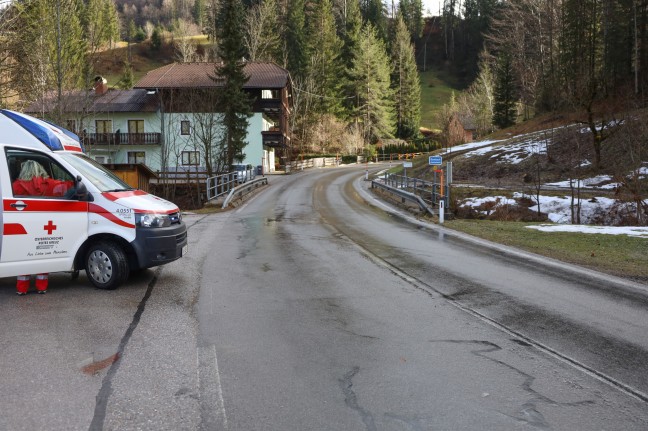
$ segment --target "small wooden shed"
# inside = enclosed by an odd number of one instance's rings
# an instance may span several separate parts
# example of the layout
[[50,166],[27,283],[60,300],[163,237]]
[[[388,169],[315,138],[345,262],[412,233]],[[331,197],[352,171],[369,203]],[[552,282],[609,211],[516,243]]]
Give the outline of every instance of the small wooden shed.
[[140,163],[138,164],[108,164],[104,166],[113,172],[118,177],[132,187],[148,192],[149,192],[149,185],[152,179],[157,178],[157,175],[144,164]]
[[469,143],[473,141],[476,135],[477,130],[474,121],[471,117],[457,114],[453,114],[448,125],[448,145],[451,146]]

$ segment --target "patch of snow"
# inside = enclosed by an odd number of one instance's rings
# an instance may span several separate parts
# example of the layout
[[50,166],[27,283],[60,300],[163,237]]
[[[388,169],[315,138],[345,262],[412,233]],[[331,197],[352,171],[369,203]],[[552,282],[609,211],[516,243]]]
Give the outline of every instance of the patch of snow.
[[614,189],[621,187],[622,184],[615,182],[604,184],[601,183],[612,181],[612,177],[608,175],[600,175],[595,177],[586,179],[580,180],[575,179],[549,183],[543,184],[546,186],[550,186],[564,188],[577,187],[584,188]]
[[547,150],[546,139],[534,140],[536,139],[529,139],[522,142],[518,142],[502,145],[495,147],[491,145],[476,149],[465,154],[466,158],[486,155],[493,153],[490,157],[492,159],[498,159],[497,163],[504,163],[517,164],[525,160],[533,154],[546,154]]
[[580,167],[584,167],[592,165],[592,162],[588,160],[584,160],[577,166]]
[[[624,203],[607,197],[597,197],[592,199],[580,199],[580,221],[584,224],[599,222],[606,219],[611,225],[616,222],[616,215],[635,211],[634,203]],[[501,196],[494,196],[479,198],[467,198],[459,203],[459,207],[471,207],[482,214],[487,215],[493,211],[499,206],[506,205],[515,205],[519,199],[524,197],[532,199],[537,204],[529,207],[529,211],[538,212],[537,196],[515,192],[512,199]],[[557,197],[540,195],[540,211],[546,214],[550,222],[561,224],[570,224],[572,199],[568,196]],[[485,203],[496,203],[487,211],[479,209]]]
[[545,232],[577,232],[593,234],[625,235],[646,238],[648,238],[648,227],[624,227],[604,226],[582,225],[553,225],[544,224],[540,225],[536,225],[526,226],[527,228],[539,230]]
[[[598,125],[596,126],[596,130],[600,132],[601,130],[605,129],[609,129],[623,124],[624,120],[613,120],[604,125]],[[590,133],[591,129],[589,127],[585,127],[580,129],[580,133]]]
[[[571,222],[571,198],[567,196],[558,198],[540,195],[540,211],[547,214],[549,219],[555,223],[563,223],[567,224]],[[581,207],[580,214],[581,223],[587,224],[593,222],[596,218],[600,217],[601,213],[609,210],[618,201],[604,197],[597,197],[596,199],[588,200],[581,199],[580,202]],[[538,211],[538,205],[528,208],[532,211]]]
[[441,154],[446,154],[451,153],[457,151],[461,151],[469,149],[474,148],[490,145],[494,143],[500,142],[500,140],[484,140],[450,147],[444,150]]
[[493,202],[497,203],[501,205],[511,204],[516,204],[516,200],[507,198],[504,196],[487,196],[489,197],[475,198],[468,198],[463,201],[462,202],[461,206],[479,207],[483,204]]

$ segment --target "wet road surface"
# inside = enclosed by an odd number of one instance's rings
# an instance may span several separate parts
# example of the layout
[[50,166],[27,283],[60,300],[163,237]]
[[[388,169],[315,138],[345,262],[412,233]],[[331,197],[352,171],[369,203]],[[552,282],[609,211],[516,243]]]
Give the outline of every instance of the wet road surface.
[[0,315],[3,323],[0,341],[0,430],[507,430],[511,429],[648,430],[646,354],[646,288],[631,285],[494,247],[387,212],[365,189],[364,168],[340,168],[308,171],[270,178],[268,187],[237,209],[218,214],[185,216],[189,229],[189,254],[174,263],[135,275],[116,292],[91,289],[84,275],[72,282],[67,274],[51,274],[49,294],[15,297],[13,279],[0,279]]
[[345,429],[350,430],[507,429],[644,429],[648,427],[646,355],[647,347],[646,292],[636,286],[618,285],[615,280],[592,277],[489,248],[440,230],[421,227],[367,204],[360,170],[341,168],[300,173],[272,183],[266,191],[232,213],[226,226],[215,235],[214,246],[231,248],[204,266],[199,309],[202,343],[211,352],[205,366],[218,376],[212,409],[203,409],[203,424],[210,424],[210,429],[257,430]]

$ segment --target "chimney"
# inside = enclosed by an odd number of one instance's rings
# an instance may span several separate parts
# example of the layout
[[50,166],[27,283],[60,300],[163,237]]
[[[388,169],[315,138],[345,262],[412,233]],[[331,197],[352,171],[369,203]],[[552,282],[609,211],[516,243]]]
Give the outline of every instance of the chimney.
[[94,79],[94,83],[93,87],[96,95],[102,95],[106,93],[108,89],[107,84],[107,80],[101,76],[96,76]]

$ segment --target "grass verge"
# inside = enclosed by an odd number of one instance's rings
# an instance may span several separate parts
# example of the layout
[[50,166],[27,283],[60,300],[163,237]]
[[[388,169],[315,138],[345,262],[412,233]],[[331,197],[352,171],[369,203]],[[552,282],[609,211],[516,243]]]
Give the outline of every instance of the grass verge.
[[558,232],[543,232],[525,227],[534,224],[523,222],[505,222],[485,220],[447,220],[444,226],[481,238],[559,260],[613,275],[644,283],[648,282],[648,239],[619,235],[593,234]]

